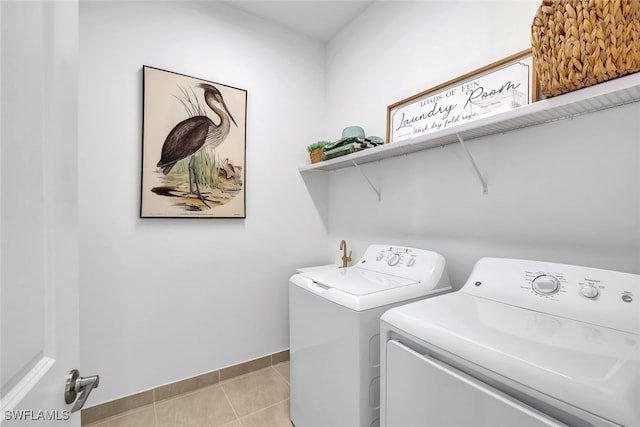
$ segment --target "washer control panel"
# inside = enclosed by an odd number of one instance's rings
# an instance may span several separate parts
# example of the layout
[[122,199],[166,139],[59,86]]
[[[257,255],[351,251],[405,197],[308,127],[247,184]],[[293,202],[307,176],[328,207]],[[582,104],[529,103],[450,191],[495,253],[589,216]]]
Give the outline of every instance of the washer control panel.
[[558,316],[639,334],[640,330],[640,275],[578,266],[535,261],[495,258],[483,258],[477,262],[467,282],[461,290],[465,292],[504,303]]
[[[385,263],[390,267],[399,266],[414,267],[416,260],[416,250],[411,248],[388,246],[390,247],[378,248],[376,249],[377,253],[374,261]],[[361,263],[365,262],[363,257]]]
[[376,244],[368,247],[363,256],[356,265],[357,268],[414,279],[418,281],[422,281],[440,270],[444,269],[444,258],[439,254],[428,250],[406,247],[387,245],[380,245]]

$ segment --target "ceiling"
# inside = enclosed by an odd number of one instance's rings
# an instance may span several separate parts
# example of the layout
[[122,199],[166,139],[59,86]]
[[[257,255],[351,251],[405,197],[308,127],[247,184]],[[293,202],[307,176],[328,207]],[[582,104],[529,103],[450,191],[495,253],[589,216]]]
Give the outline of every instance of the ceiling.
[[327,42],[349,23],[362,13],[374,0],[350,0],[334,1],[310,0],[286,1],[258,0],[252,1],[236,0],[225,2],[230,6],[258,16],[286,28],[320,41]]

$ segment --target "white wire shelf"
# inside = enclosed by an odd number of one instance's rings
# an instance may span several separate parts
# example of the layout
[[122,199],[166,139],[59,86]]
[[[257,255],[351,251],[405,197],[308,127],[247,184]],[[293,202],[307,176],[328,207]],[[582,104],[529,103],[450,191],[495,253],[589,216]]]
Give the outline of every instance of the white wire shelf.
[[355,153],[309,165],[298,166],[299,172],[318,171],[331,171],[354,166],[459,142],[460,138],[466,141],[476,138],[564,119],[626,104],[640,101],[640,73],[635,73],[593,86],[523,106],[504,112],[410,139],[363,150]]

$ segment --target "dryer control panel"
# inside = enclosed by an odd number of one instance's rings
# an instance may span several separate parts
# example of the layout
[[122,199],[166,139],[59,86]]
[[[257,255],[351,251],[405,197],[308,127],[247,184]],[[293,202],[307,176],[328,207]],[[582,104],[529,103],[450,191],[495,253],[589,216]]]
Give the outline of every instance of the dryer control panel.
[[438,253],[422,249],[396,246],[375,244],[368,247],[363,256],[354,267],[411,279],[422,282],[431,277],[439,276],[444,267],[444,258]]
[[608,327],[640,335],[640,275],[579,266],[536,261],[496,258],[483,258],[477,262],[470,276],[461,291],[485,298],[520,307],[584,322]]

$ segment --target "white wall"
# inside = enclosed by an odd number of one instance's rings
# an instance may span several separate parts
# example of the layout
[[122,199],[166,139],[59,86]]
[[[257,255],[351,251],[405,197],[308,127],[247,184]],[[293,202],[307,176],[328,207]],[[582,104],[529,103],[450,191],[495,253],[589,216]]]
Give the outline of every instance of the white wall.
[[[90,398],[93,405],[288,348],[288,279],[296,267],[326,262],[326,189],[313,190],[313,201],[307,188],[316,186],[314,178],[304,182],[295,166],[309,162],[305,146],[325,136],[325,46],[257,20],[220,2],[91,2],[81,2],[80,8],[79,155],[82,373],[101,374],[101,385]],[[248,90],[247,133],[246,220],[139,219],[142,104],[142,68],[144,64],[234,86]]]
[[[329,243],[345,237],[354,249],[355,260],[371,242],[421,246],[440,252],[447,258],[454,286],[461,286],[476,261],[483,256],[518,257],[584,265],[640,273],[640,123],[639,103],[568,120],[474,140],[466,144],[488,182],[489,194],[483,197],[481,186],[458,144],[361,166],[382,191],[381,202],[356,169],[348,168],[329,174]],[[343,126],[362,125],[368,135],[385,136],[387,105],[530,47],[530,24],[540,2],[527,2],[376,2],[328,45],[328,129],[339,136]]]

